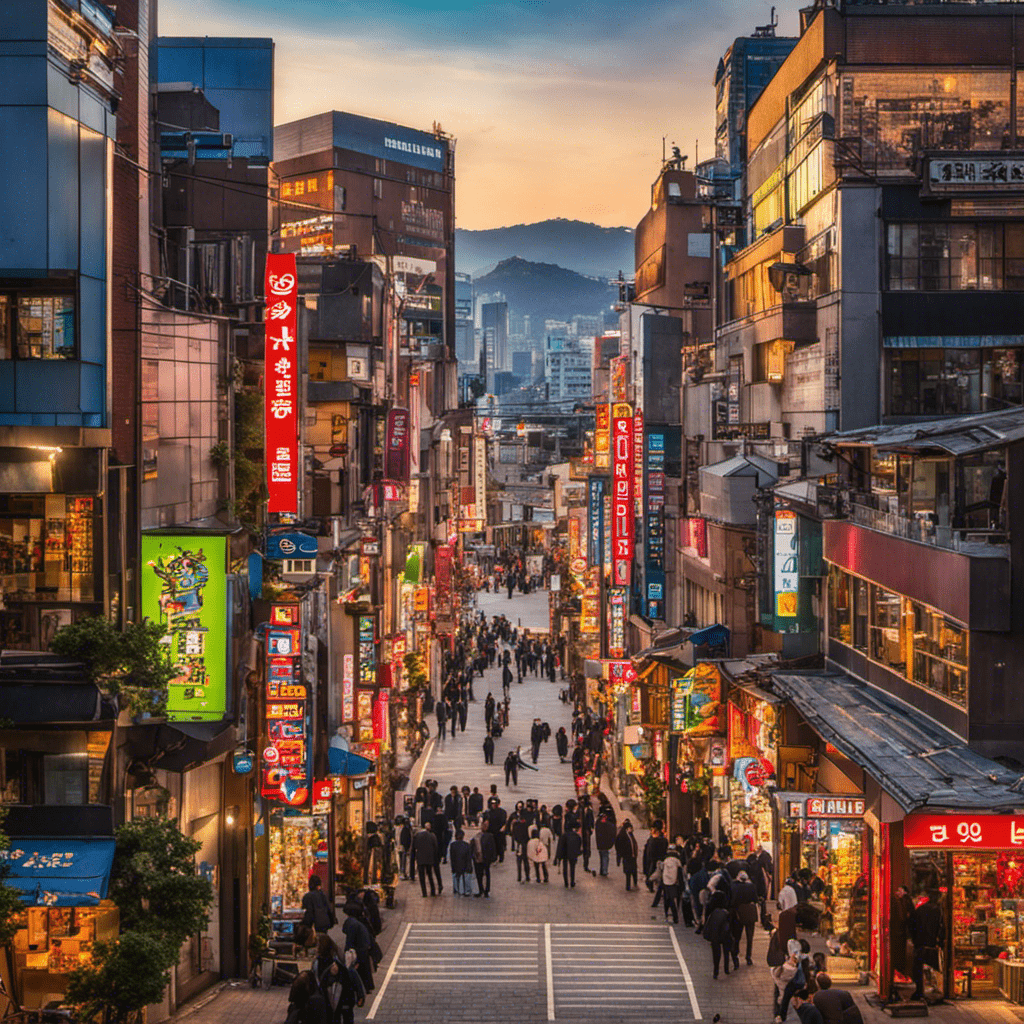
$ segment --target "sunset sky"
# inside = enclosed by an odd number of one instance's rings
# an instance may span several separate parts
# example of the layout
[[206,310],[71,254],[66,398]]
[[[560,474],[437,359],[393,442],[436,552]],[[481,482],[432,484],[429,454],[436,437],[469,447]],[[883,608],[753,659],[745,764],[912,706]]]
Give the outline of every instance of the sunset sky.
[[[160,0],[159,34],[269,36],[276,40],[276,119],[279,123],[334,108],[429,129],[435,120],[457,139],[457,215],[460,228],[486,228],[559,217],[592,221],[605,226],[634,226],[649,206],[650,186],[658,170],[664,135],[692,159],[697,138],[703,159],[711,155],[714,98],[713,77],[717,61],[733,38],[769,21],[770,3],[722,0],[710,7],[687,0],[592,0],[588,4],[537,0],[467,2],[463,0],[379,0],[375,3],[316,0],[204,0],[200,22],[194,0]],[[796,4],[782,11],[779,34],[796,32]]]

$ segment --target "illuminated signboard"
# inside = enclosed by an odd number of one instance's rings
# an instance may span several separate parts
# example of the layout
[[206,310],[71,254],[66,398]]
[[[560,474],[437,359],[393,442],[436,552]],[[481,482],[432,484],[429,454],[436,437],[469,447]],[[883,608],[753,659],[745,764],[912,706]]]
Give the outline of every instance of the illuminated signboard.
[[226,572],[227,542],[225,537],[172,536],[147,534],[141,538],[142,577],[141,582],[142,615],[162,627],[169,641],[168,652],[174,664],[182,666],[182,673],[170,682],[168,691],[167,716],[169,721],[219,721],[225,716],[227,705],[227,617]]
[[345,654],[343,658],[343,721],[349,722],[355,718],[355,695],[354,684],[355,680],[354,659],[354,654]]
[[373,616],[359,616],[358,621],[359,653],[359,682],[363,685],[376,685],[376,677],[375,625]]
[[296,260],[294,254],[270,254],[266,258],[265,292],[266,296],[265,327],[265,443],[268,487],[267,510],[272,513],[298,513],[298,474],[299,468],[298,431],[297,281]]
[[605,487],[605,478],[596,476],[589,479],[588,484],[588,525],[589,539],[588,552],[590,564],[595,567],[601,568],[604,549],[604,534],[603,511]]
[[796,513],[786,510],[776,510],[775,515],[774,540],[774,587],[776,603],[776,618],[795,618],[798,613],[798,534]]
[[628,593],[625,589],[616,588],[609,591],[608,598],[609,631],[608,648],[609,654],[612,659],[622,659],[625,655],[625,630],[626,608]]
[[633,486],[634,482],[633,455],[633,420],[632,409],[628,404],[620,403],[613,407],[612,425],[612,582],[617,587],[628,587],[630,583],[633,556],[634,530]]
[[599,469],[608,469],[610,465],[610,428],[611,410],[609,405],[602,403],[597,405],[595,422],[594,459],[595,467]]
[[[944,848],[958,850],[1011,850],[1024,847],[1024,816],[999,814],[921,814],[913,813],[904,818],[904,848]],[[860,800],[862,810],[854,816],[862,815],[864,800]],[[809,808],[811,802],[810,797],[807,802]]]

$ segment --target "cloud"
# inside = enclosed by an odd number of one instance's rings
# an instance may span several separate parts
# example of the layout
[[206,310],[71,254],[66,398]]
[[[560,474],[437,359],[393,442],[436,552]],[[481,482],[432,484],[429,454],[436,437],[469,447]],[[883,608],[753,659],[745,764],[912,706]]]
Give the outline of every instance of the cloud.
[[[590,220],[606,225],[634,225],[649,206],[650,185],[659,170],[663,135],[692,157],[696,138],[703,156],[711,156],[714,98],[712,80],[717,60],[731,40],[769,17],[736,0],[726,0],[713,12],[689,2],[532,2],[466,2],[462,0],[380,0],[375,4],[295,0],[284,10],[266,0],[213,0],[204,7],[202,30],[207,35],[269,35],[277,41],[275,114],[278,124],[332,107],[427,129],[435,120],[456,137],[457,217],[462,227],[483,228],[560,216]],[[162,0],[159,31],[165,35],[196,35],[194,7],[188,0]]]

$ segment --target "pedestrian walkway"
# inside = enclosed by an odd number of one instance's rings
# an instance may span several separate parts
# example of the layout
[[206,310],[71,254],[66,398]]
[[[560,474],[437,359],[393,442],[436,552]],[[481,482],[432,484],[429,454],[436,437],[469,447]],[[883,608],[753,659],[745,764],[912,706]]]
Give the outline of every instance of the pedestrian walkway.
[[608,1017],[645,1019],[653,1017],[660,1021],[692,1021],[703,1019],[689,971],[671,928],[659,925],[586,925],[554,924],[547,928],[552,996],[553,1020],[602,1020]]

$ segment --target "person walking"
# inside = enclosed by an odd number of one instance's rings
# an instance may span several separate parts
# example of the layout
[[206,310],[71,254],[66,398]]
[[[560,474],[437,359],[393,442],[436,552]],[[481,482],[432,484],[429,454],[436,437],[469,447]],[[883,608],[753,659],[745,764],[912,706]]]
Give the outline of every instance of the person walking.
[[[589,795],[581,796],[580,807],[581,835],[583,843],[583,871],[590,871],[591,841],[595,825],[595,819]],[[596,875],[596,871],[591,873]]]
[[458,719],[460,732],[464,732],[466,726],[468,715],[468,705],[467,700],[463,697],[458,704]]
[[470,844],[474,870],[477,882],[477,888],[476,897],[490,898],[490,867],[496,859],[496,846],[495,837],[489,832],[489,823],[484,820],[479,831]]
[[[656,819],[652,822],[650,835],[644,846],[642,865],[648,892],[655,893],[654,875],[657,864],[664,859],[669,843],[664,834],[663,824],[660,819]],[[657,906],[657,899],[652,905]]]
[[562,864],[564,885],[568,888],[575,887],[575,874],[577,861],[582,851],[582,839],[577,821],[573,820],[572,826],[565,829],[558,843],[553,864],[556,868],[560,862]]
[[478,787],[473,787],[472,793],[466,798],[466,807],[467,823],[474,826],[478,824],[480,815],[483,809],[484,801],[483,795],[479,791]]
[[924,992],[923,981],[925,964],[937,971],[939,967],[938,950],[944,940],[944,929],[941,909],[938,899],[939,895],[936,890],[930,890],[927,895],[927,900],[915,909],[910,917],[909,924],[910,937],[913,944],[913,964],[912,979],[916,985],[912,999],[922,1000]]
[[511,778],[511,785],[518,786],[518,776],[519,760],[515,752],[510,750],[507,755],[504,762],[505,782],[506,787],[509,787]]
[[494,740],[489,730],[482,743],[485,759],[485,764],[494,765]]
[[561,763],[565,763],[568,752],[568,736],[563,725],[556,733],[556,748]]
[[543,741],[543,727],[540,718],[535,718],[532,725],[530,738],[531,742],[531,760],[535,765],[538,759],[540,746]]
[[427,891],[426,881],[430,881],[431,897],[436,896],[434,876],[438,858],[438,846],[436,837],[433,833],[429,820],[413,839],[413,845],[423,899],[427,896]]
[[616,831],[614,817],[602,807],[594,827],[594,837],[599,859],[599,872],[602,877],[607,877],[609,873],[610,851],[615,846],[616,838]]
[[512,673],[510,667],[506,665],[502,669],[502,685],[504,694],[506,698],[509,696],[512,679]]
[[666,923],[671,913],[674,923],[678,924],[679,917],[678,906],[679,890],[683,880],[683,867],[677,847],[672,843],[668,848],[665,857],[662,862],[662,884]]
[[740,939],[746,933],[745,961],[748,966],[752,965],[752,950],[754,931],[758,918],[758,901],[757,888],[745,870],[741,870],[732,884],[730,901],[732,943],[732,956],[734,968],[738,968]]
[[498,862],[503,864],[506,846],[505,827],[507,820],[508,814],[501,805],[499,797],[493,796],[493,807],[489,803],[488,818],[489,822],[488,829],[493,838],[495,843]]
[[711,943],[713,978],[718,979],[720,962],[724,960],[724,971],[727,976],[730,972],[730,959],[733,943],[728,906],[728,898],[724,892],[716,891],[711,896],[708,903],[707,916],[703,932],[704,938]]
[[540,837],[540,830],[537,826],[531,829],[529,840],[527,844],[527,855],[529,863],[533,866],[537,882],[541,883],[541,873],[543,870],[543,882],[548,884],[549,878],[547,862],[549,858],[549,846]]
[[459,828],[455,833],[455,837],[448,850],[452,874],[453,895],[471,896],[473,887],[474,865],[470,844],[465,841],[463,829]]
[[373,970],[380,959],[380,951],[367,926],[361,919],[362,905],[358,900],[348,900],[343,908],[346,917],[341,927],[345,935],[345,951],[354,950],[356,957],[355,968],[363,985],[364,990],[368,993],[374,990]]
[[459,714],[457,705],[454,701],[449,704],[448,711],[448,718],[450,726],[452,739],[455,737],[458,725]]
[[615,847],[617,858],[617,863],[621,865],[625,876],[625,887],[627,892],[631,891],[631,881],[634,888],[639,890],[637,874],[638,845],[634,835],[631,821],[625,819],[615,838]]
[[322,879],[314,873],[308,880],[308,892],[303,896],[301,905],[304,912],[302,923],[308,929],[315,928],[317,935],[326,935],[331,927],[338,923],[336,914],[327,897],[322,890]]
[[495,701],[491,692],[488,692],[485,702],[484,707],[485,730],[489,733],[491,729],[495,711]]
[[530,866],[528,857],[527,846],[530,836],[530,829],[523,803],[519,801],[506,826],[506,831],[510,837],[516,857],[517,871],[517,880],[521,883],[530,881]]
[[361,979],[357,973],[346,966],[341,952],[332,938],[326,934],[318,936],[317,953],[311,964],[310,972],[316,980],[319,991],[326,1003],[330,1016],[323,1019],[344,1024],[352,1024],[355,1005],[365,999],[365,990]]
[[444,797],[444,817],[450,824],[453,829],[458,829],[464,824],[464,801],[456,785],[450,786],[450,792]]
[[436,703],[436,712],[438,731],[438,739],[443,742],[446,734],[447,710],[447,705],[443,699],[438,699]]

